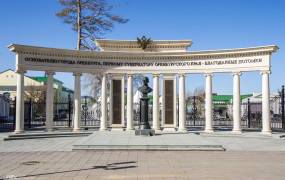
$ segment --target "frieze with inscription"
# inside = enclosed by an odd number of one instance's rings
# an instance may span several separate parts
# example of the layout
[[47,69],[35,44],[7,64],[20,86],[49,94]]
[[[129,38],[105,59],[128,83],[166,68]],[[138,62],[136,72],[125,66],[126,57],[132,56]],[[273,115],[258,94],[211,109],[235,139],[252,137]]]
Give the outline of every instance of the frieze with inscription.
[[239,59],[229,60],[207,60],[201,61],[203,60],[191,61],[187,61],[167,62],[115,62],[103,61],[77,60],[79,61],[71,60],[53,59],[45,58],[41,58],[27,57],[23,60],[25,60],[25,62],[38,63],[59,64],[68,64],[72,65],[74,64],[81,65],[85,65],[106,66],[116,66],[114,67],[122,66],[126,66],[131,67],[135,66],[142,67],[147,67],[151,66],[155,67],[164,66],[175,66],[177,67],[182,66],[180,67],[187,66],[199,66],[206,65],[204,66],[215,65],[220,65],[233,64],[231,65],[240,64],[245,64],[262,63],[262,58],[247,59],[243,59],[237,60]]

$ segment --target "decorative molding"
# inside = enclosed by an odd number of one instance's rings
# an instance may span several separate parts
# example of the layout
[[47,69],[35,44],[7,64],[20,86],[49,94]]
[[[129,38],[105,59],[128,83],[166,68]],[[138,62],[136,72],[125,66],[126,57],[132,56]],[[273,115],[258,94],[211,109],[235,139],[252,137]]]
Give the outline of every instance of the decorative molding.
[[27,71],[23,69],[17,69],[15,72],[19,74],[25,74]]
[[206,72],[208,73],[204,73],[205,78],[206,77],[209,76],[213,77],[213,73],[211,72]]
[[235,76],[236,75],[241,76],[243,74],[239,71],[235,72],[232,72],[232,75]]
[[[96,42],[95,42],[98,47],[103,50],[114,49],[134,49],[138,50],[142,48],[138,45],[136,40],[114,40],[102,39],[100,40],[96,40]],[[193,44],[191,40],[153,40],[151,44],[151,45],[148,46],[148,48],[155,49],[159,48],[160,49],[164,48],[171,49],[185,49]]]
[[267,74],[271,74],[271,71],[269,70],[263,70],[265,71],[261,71],[260,74],[260,75]]
[[55,73],[54,71],[45,71],[45,72],[48,76],[52,76],[56,74]]
[[80,72],[73,72],[73,76],[81,76],[83,74]]

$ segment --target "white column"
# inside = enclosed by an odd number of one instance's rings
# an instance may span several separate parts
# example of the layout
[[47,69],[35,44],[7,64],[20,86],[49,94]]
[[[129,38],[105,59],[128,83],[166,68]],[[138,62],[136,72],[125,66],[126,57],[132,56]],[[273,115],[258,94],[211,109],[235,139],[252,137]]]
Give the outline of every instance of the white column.
[[106,95],[107,88],[107,80],[105,72],[102,76],[102,80],[101,93],[101,115],[100,126],[100,130],[105,131],[103,130],[107,130],[107,93]]
[[128,74],[127,91],[127,128],[125,129],[129,130],[133,130],[134,129],[133,118],[133,81],[132,74]]
[[125,77],[123,74],[121,81],[121,119],[122,127],[126,126],[125,125]]
[[113,79],[112,75],[109,76],[110,82],[110,86],[109,90],[110,88],[109,99],[109,121],[112,126],[113,122]]
[[240,87],[240,77],[241,73],[239,72],[234,72],[233,75],[233,128],[232,132],[235,133],[241,133],[241,110]]
[[160,130],[161,130],[160,123],[159,108],[160,110],[159,105],[159,74],[153,74],[153,129],[157,131]]
[[24,131],[24,75],[25,71],[20,70],[18,71],[17,72],[17,85],[16,108],[16,116],[15,129],[14,133],[23,133]]
[[270,71],[263,71],[262,73],[261,71],[262,79],[262,134],[271,135],[271,127],[270,110],[270,92],[269,81],[269,77]]
[[74,77],[75,77],[74,82],[74,114],[73,123],[74,121],[73,127],[73,131],[80,131],[81,112],[81,73],[73,73]]
[[212,132],[213,132],[213,128],[212,111],[212,74],[208,73],[209,74],[205,74],[206,79],[205,90],[205,132],[209,133]]
[[178,130],[182,132],[188,131],[186,129],[186,118],[185,95],[185,75],[183,74],[179,74],[179,125]]
[[54,93],[53,82],[53,78],[54,72],[50,71],[48,71],[46,72],[47,76],[47,83],[46,100],[46,128],[48,131],[52,131],[53,130],[53,126],[54,110]]
[[164,127],[165,125],[165,84],[164,80],[165,82],[165,78],[164,76],[161,82],[162,91],[161,94],[161,126]]

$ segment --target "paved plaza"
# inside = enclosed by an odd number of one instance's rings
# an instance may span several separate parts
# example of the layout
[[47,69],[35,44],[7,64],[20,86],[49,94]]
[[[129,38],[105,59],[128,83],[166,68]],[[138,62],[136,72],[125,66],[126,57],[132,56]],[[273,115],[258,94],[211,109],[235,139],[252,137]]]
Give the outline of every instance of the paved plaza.
[[92,135],[85,137],[66,137],[54,138],[32,139],[21,140],[3,141],[4,137],[7,137],[8,133],[0,133],[0,152],[20,152],[43,151],[72,151],[73,145],[84,144],[99,144],[103,145],[112,144],[121,144],[126,142],[129,144],[144,144],[148,145],[152,143],[161,144],[175,144],[202,145],[221,145],[228,151],[285,151],[285,140],[284,133],[275,133],[271,136],[263,136],[258,132],[245,132],[240,135],[236,135],[229,132],[217,132],[210,134],[202,134],[191,133],[185,134],[163,134],[158,136],[148,137],[135,137],[130,135],[130,133],[121,131],[111,131],[105,132],[95,131]]
[[101,179],[195,179],[270,179],[279,180],[284,179],[285,157],[285,152],[196,152],[182,151],[178,152],[172,151],[118,151],[76,152],[12,152],[0,153],[0,177],[4,178],[33,179],[50,179],[54,180],[61,179],[90,179],[94,180]]
[[[187,139],[193,144],[219,144],[225,147],[226,151],[213,151],[209,152],[201,151],[112,151],[72,151],[73,145],[85,142],[93,136],[100,136],[105,137],[105,143],[113,141],[114,143],[118,139],[122,140],[119,135],[125,132],[112,131],[101,133],[97,132],[87,137],[69,137],[17,140],[5,141],[2,139],[8,135],[4,133],[0,134],[0,179],[89,179],[195,179],[284,179],[283,173],[285,166],[285,140],[282,133],[273,134],[271,137],[263,136],[256,132],[246,132],[241,135],[235,135],[225,132],[217,132],[213,134],[197,134],[193,133],[185,134],[176,141],[184,143]],[[147,143],[147,138],[160,138],[167,140],[169,136],[170,142],[174,143],[178,134],[163,134],[156,137],[143,137]]]

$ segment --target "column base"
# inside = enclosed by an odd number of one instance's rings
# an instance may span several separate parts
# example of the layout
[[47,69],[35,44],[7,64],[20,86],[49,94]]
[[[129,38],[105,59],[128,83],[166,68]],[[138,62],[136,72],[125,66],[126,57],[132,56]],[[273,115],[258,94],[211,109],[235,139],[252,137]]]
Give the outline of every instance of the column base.
[[82,130],[80,128],[76,128],[76,130],[74,127],[73,132],[80,132]]
[[136,129],[134,128],[126,128],[126,131],[134,131]]
[[151,128],[156,131],[161,131],[161,128],[155,127],[157,128]]
[[242,132],[239,128],[238,130],[232,130],[232,133],[235,134],[242,134]]
[[188,132],[186,128],[182,128],[177,130],[179,131],[177,132],[184,133]]
[[53,132],[55,130],[53,128],[49,128],[47,129],[46,127],[45,131],[48,132]]
[[213,133],[215,131],[212,129],[205,129],[204,132],[207,133]]
[[272,131],[270,130],[265,130],[267,131],[263,130],[261,131],[261,135],[272,136]]
[[101,128],[98,130],[103,131],[107,131],[109,129],[105,128]]
[[155,134],[161,134],[162,132],[162,130],[161,129],[157,129],[153,131],[155,131]]
[[134,126],[132,125],[128,126],[127,124],[126,131],[130,131],[135,130]]
[[20,134],[26,132],[23,130],[16,130],[12,133],[16,134]]

